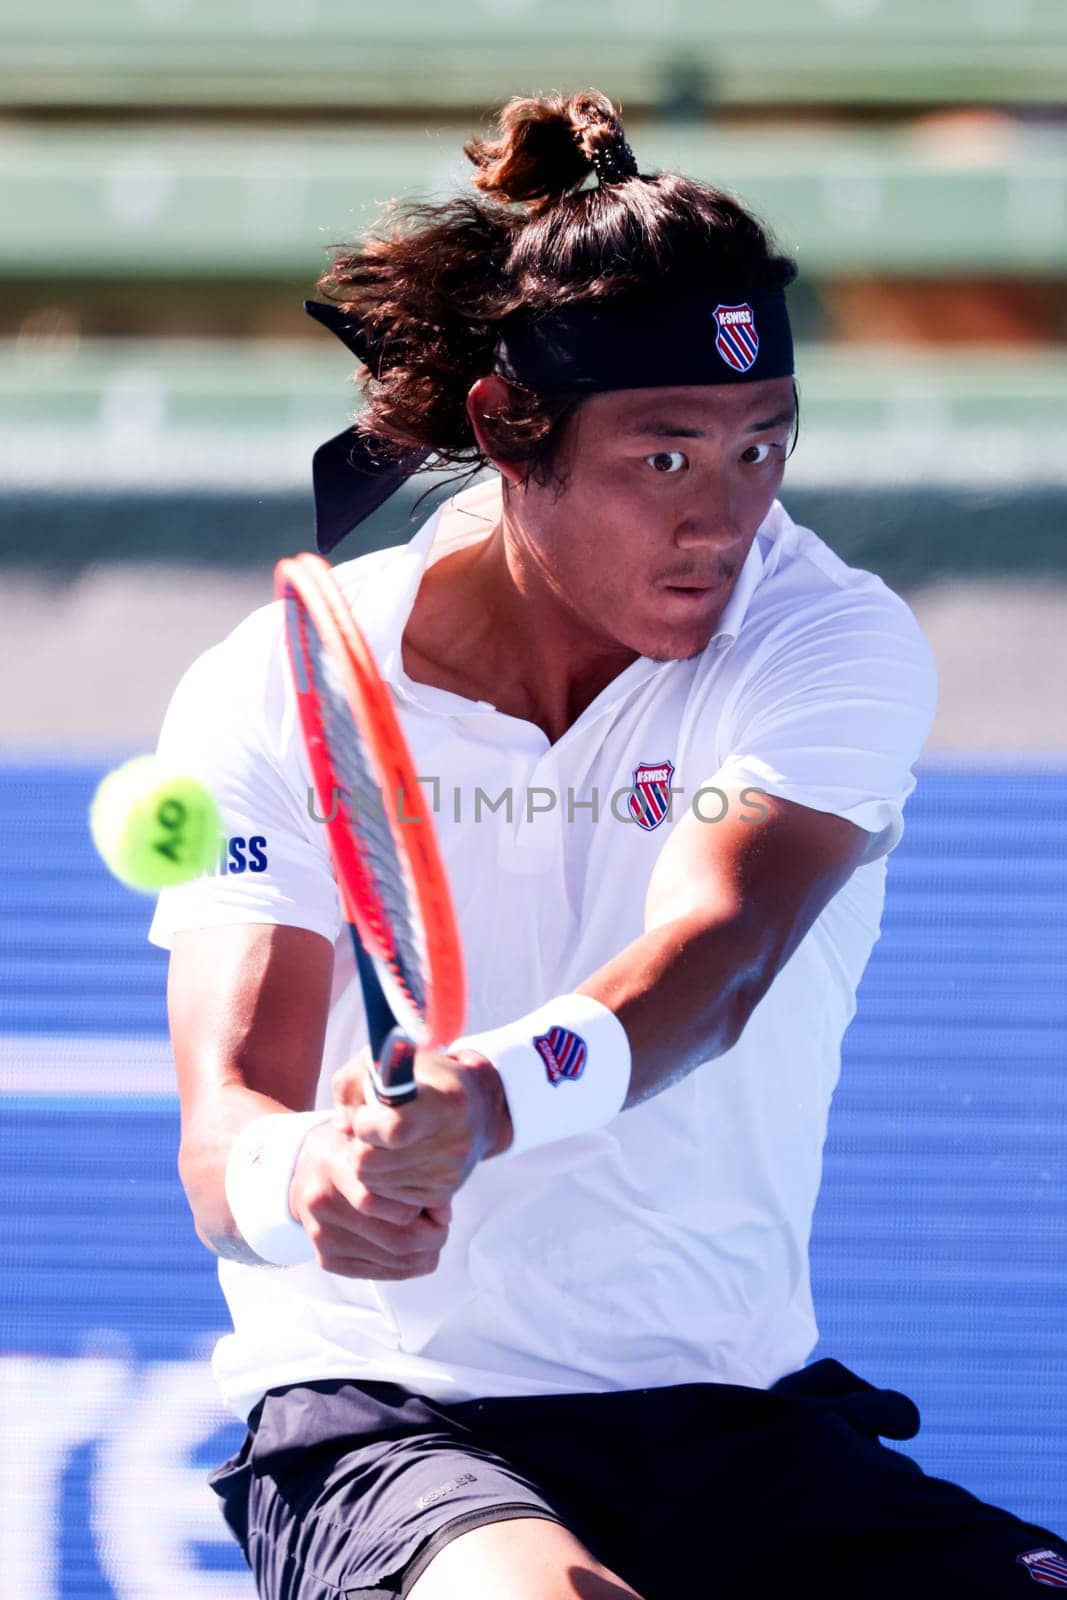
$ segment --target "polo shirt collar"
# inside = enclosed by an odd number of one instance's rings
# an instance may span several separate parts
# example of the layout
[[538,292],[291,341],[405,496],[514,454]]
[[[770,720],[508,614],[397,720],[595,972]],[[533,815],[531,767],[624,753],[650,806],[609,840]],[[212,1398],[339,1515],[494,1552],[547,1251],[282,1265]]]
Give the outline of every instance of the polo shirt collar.
[[739,634],[746,614],[755,591],[764,576],[764,561],[760,546],[762,529],[753,540],[712,639],[712,646],[720,649],[724,647],[722,641],[732,644]]

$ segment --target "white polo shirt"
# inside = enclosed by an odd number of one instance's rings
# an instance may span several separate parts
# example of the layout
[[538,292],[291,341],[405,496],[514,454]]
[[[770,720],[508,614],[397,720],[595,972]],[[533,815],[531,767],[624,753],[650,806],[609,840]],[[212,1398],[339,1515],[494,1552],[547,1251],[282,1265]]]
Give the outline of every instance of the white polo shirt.
[[[447,502],[408,544],[340,564],[334,572],[392,687],[418,771],[437,800],[437,827],[461,927],[470,989],[469,1032],[503,1023],[576,986],[642,933],[647,882],[667,834],[700,789],[747,784],[853,821],[871,835],[865,860],[825,909],[754,1011],[737,1045],[599,1130],[478,1166],[454,1199],[451,1230],[434,1275],[395,1283],[345,1279],[319,1270],[218,1263],[235,1330],[217,1344],[213,1367],[225,1399],[242,1417],[275,1385],[331,1378],[394,1381],[436,1399],[650,1387],[703,1380],[764,1387],[804,1364],[817,1339],[806,1258],[829,1107],[857,987],[879,932],[887,855],[902,835],[902,810],[936,705],[935,663],[909,607],[876,576],[850,567],[776,503],[760,528],[709,647],[688,662],[635,661],[610,682],[554,746],[536,725],[406,677],[400,637],[427,562],[490,532],[500,513],[497,478]],[[159,755],[204,779],[221,804],[233,868],[160,893],[149,939],[168,949],[174,931],[245,922],[309,927],[334,943],[336,971],[317,1103],[330,1105],[330,1075],[367,1041],[362,1004],[322,826],[309,811],[310,780],[287,672],[280,605],[264,605],[191,665],[175,690],[159,739]],[[656,787],[670,766],[674,812],[657,820]],[[722,803],[708,793],[697,802],[710,826]],[[629,787],[652,804],[627,805]]]

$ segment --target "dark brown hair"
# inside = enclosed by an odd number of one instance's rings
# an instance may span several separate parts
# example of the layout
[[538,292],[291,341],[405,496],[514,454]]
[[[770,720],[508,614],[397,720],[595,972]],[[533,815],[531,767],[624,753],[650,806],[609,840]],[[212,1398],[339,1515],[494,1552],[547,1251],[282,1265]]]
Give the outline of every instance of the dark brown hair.
[[[340,246],[318,285],[319,294],[362,318],[370,340],[371,361],[362,383],[367,406],[356,426],[404,446],[427,446],[443,461],[479,469],[486,465],[464,405],[475,379],[492,372],[500,320],[521,308],[532,311],[616,296],[682,297],[728,281],[772,289],[786,286],[796,274],[795,263],[777,253],[763,225],[731,195],[676,173],[646,173],[595,187],[585,187],[597,148],[625,140],[618,110],[603,94],[591,89],[581,94],[512,99],[503,109],[489,138],[472,138],[463,148],[476,169],[472,182],[485,198],[460,197],[440,203],[392,202],[358,246]],[[582,397],[566,393],[541,394],[512,384],[508,412],[494,419],[493,445],[498,459],[520,462],[541,482],[551,470],[568,416]]]

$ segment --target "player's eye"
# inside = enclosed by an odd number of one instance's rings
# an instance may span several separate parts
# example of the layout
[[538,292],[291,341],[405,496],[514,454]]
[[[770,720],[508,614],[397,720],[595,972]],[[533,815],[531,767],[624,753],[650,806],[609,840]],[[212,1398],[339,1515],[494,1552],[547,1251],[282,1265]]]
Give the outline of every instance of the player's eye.
[[664,474],[674,474],[680,469],[678,464],[686,464],[688,458],[683,452],[673,451],[661,451],[645,457],[644,459],[651,464],[654,471]]
[[762,464],[769,459],[771,452],[774,447],[770,442],[750,445],[741,453],[741,459],[744,463],[754,465]]

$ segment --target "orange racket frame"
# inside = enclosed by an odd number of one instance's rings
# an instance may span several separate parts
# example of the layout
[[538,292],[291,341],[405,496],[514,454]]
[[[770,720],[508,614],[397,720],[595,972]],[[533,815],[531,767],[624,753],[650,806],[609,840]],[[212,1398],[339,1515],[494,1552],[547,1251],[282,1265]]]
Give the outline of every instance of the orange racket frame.
[[[283,601],[296,597],[328,649],[379,789],[395,851],[407,868],[409,892],[424,930],[426,963],[423,1032],[413,1043],[440,1048],[462,1033],[466,1011],[466,991],[462,950],[450,891],[433,824],[389,690],[326,561],[311,552],[280,560],[275,569],[275,594]],[[290,660],[304,739],[325,827],[344,914],[364,950],[381,970],[384,994],[396,1021],[407,1024],[388,997],[395,986],[418,1015],[398,966],[388,918],[333,791],[336,781],[330,762],[316,694],[295,657],[290,641]]]

